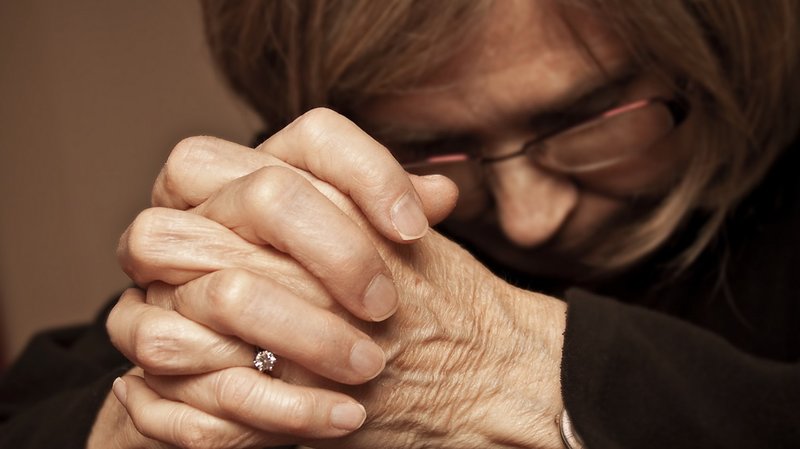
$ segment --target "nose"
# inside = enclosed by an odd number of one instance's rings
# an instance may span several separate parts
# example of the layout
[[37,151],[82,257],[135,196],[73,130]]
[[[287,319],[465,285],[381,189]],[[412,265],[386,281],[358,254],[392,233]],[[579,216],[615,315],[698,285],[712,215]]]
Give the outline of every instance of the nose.
[[573,182],[564,177],[544,171],[533,164],[525,157],[519,157],[492,164],[487,168],[490,172],[489,180],[496,204],[499,222],[506,237],[520,247],[534,247],[551,239],[565,223],[578,202],[578,191]]

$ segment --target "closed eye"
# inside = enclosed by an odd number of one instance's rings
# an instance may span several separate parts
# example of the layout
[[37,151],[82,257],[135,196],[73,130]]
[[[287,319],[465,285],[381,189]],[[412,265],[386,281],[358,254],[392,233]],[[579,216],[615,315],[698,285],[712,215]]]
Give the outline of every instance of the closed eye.
[[478,156],[480,145],[475,139],[464,137],[453,136],[453,137],[440,138],[431,140],[411,141],[381,142],[393,153],[400,163],[407,163],[419,161],[434,157],[456,154],[466,154],[472,156]]

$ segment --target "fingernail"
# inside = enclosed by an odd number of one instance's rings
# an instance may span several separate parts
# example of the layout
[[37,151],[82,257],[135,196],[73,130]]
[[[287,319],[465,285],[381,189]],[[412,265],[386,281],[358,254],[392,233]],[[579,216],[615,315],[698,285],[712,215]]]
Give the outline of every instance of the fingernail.
[[366,411],[362,405],[353,403],[341,403],[333,406],[330,415],[330,421],[332,426],[339,429],[349,431],[353,431],[361,427],[366,418]]
[[119,377],[114,380],[112,387],[112,390],[114,394],[123,406],[126,406],[127,396],[127,383],[121,378]]
[[397,293],[393,283],[386,275],[378,273],[373,279],[367,288],[363,300],[365,310],[373,321],[382,321],[390,316],[395,312],[397,305]]
[[409,191],[398,200],[391,209],[391,218],[393,225],[397,231],[404,240],[413,240],[422,237],[426,232],[428,228],[428,221],[416,199],[413,193]]
[[372,379],[382,371],[385,365],[385,356],[381,348],[374,343],[368,340],[360,340],[353,345],[350,356],[350,364],[354,371],[368,379]]

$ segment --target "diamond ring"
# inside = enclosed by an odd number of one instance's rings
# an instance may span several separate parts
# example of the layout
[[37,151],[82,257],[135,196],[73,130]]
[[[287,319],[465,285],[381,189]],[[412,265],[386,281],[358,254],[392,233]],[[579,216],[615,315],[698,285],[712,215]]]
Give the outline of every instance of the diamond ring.
[[277,360],[276,356],[271,351],[256,347],[255,350],[255,356],[253,362],[254,367],[258,370],[263,373],[268,373],[272,372],[275,367]]

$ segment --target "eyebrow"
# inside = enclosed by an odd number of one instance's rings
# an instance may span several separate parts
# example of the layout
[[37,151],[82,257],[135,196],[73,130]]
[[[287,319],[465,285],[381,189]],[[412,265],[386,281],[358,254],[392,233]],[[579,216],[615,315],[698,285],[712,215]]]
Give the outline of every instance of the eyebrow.
[[[601,78],[601,82],[590,80],[577,83],[578,88],[572,90],[566,95],[556,99],[547,104],[520,108],[519,112],[514,113],[514,122],[523,123],[529,128],[545,130],[564,123],[564,120],[586,118],[599,113],[605,108],[612,107],[620,93],[634,80],[635,74],[630,67],[622,67],[613,73],[605,72],[606,76]],[[393,143],[404,142],[412,144],[417,143],[435,142],[469,134],[471,129],[451,129],[447,130],[437,129],[411,128],[396,126],[391,123],[371,123],[367,120],[358,120],[359,125],[379,140]]]
[[592,85],[587,83],[586,88],[573,91],[568,95],[538,109],[532,108],[528,110],[526,123],[530,124],[532,128],[541,128],[543,124],[549,124],[555,121],[561,121],[565,118],[582,119],[601,113],[606,109],[613,106],[620,98],[624,90],[634,80],[634,74],[629,71],[624,71],[598,85]]

